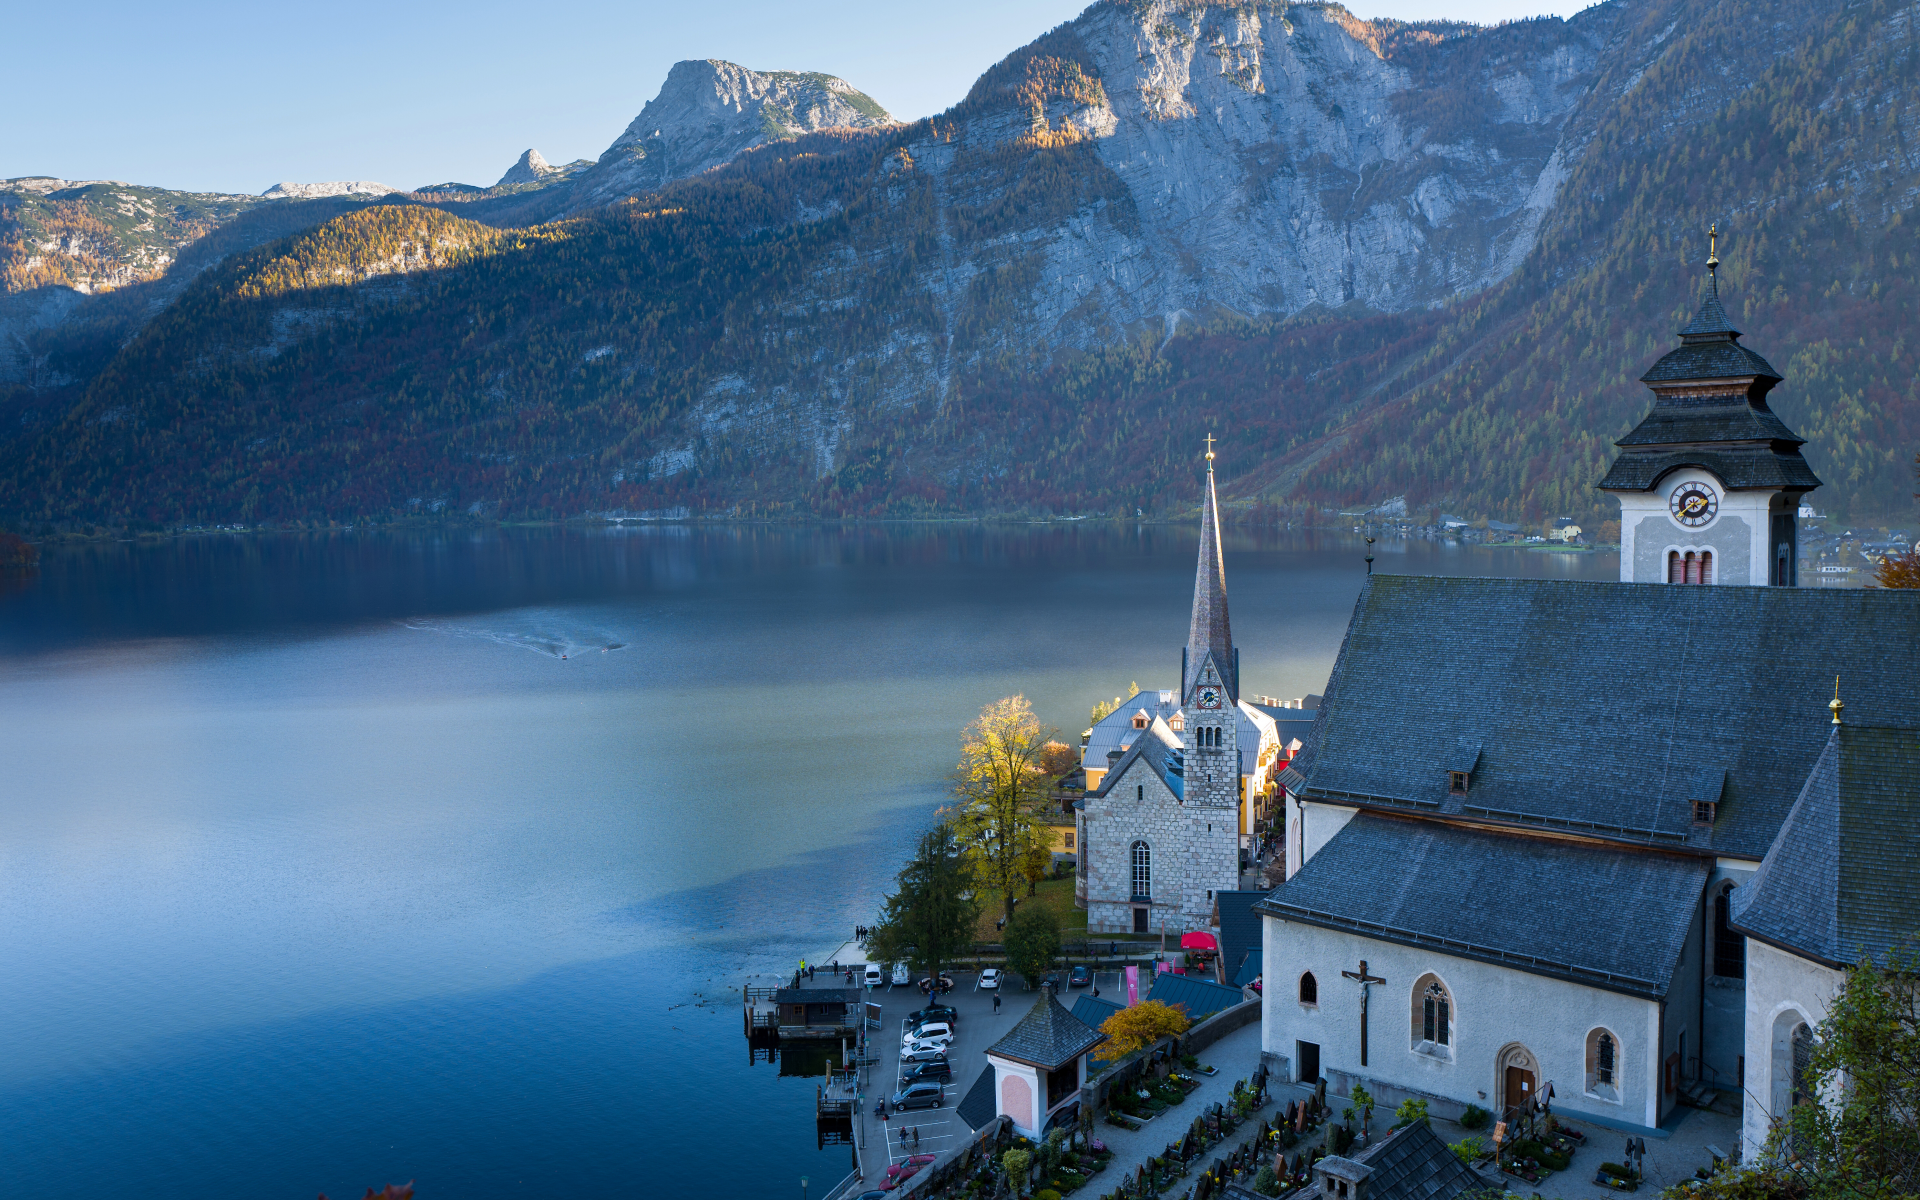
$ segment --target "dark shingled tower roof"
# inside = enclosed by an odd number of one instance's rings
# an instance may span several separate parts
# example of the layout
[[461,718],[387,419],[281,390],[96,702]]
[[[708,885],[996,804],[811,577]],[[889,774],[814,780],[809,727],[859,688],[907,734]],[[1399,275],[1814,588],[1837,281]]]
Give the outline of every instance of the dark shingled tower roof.
[[1051,990],[1043,989],[1043,995],[1030,1011],[1002,1038],[987,1050],[988,1054],[1016,1061],[1041,1070],[1051,1071],[1062,1066],[1107,1040],[1105,1035],[1078,1020],[1058,1002]]
[[1214,454],[1209,450],[1195,588],[1181,700],[1187,700],[1200,676],[1206,657],[1211,654],[1231,700],[1238,700],[1238,682],[1231,636],[1212,459]]
[[[1692,466],[1710,470],[1730,488],[1778,488],[1802,493],[1822,485],[1799,452],[1803,442],[1767,407],[1766,394],[1783,378],[1765,359],[1743,346],[1719,298],[1716,273],[1710,275],[1709,292],[1692,321],[1679,332],[1682,345],[1666,354],[1641,378],[1654,392],[1653,409],[1618,445],[1623,451],[1598,487],[1607,491],[1647,491],[1675,469]],[[1710,272],[1717,266],[1718,258],[1709,258]]]
[[1833,729],[1801,792],[1757,872],[1734,892],[1730,916],[1734,925],[1748,935],[1836,968],[1854,963],[1863,952],[1884,963],[1887,949],[1920,933],[1920,891],[1914,887],[1914,855],[1920,851],[1920,729],[1844,725]]

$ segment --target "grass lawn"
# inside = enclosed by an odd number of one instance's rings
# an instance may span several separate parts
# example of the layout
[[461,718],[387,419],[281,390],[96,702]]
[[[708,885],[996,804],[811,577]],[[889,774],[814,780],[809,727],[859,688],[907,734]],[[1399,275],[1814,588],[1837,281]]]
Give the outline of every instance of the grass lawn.
[[[1051,911],[1058,920],[1063,941],[1084,939],[1087,932],[1087,913],[1074,904],[1074,878],[1050,879],[1039,883],[1035,895],[1027,897],[1023,886],[1016,894],[1022,904],[1037,904]],[[975,937],[979,942],[996,943],[1002,941],[1002,934],[995,924],[1005,910],[1000,893],[989,891],[982,894],[982,909],[976,926]]]

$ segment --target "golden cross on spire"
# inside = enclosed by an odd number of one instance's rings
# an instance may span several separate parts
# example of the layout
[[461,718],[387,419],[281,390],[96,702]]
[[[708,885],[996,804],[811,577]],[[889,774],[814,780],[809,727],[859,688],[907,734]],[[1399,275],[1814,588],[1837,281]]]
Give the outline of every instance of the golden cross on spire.
[[1717,256],[1717,222],[1710,226],[1710,251],[1707,263],[1710,273],[1715,271],[1720,261]]
[[1834,698],[1828,706],[1832,713],[1832,724],[1836,726],[1842,724],[1841,715],[1844,705],[1839,696],[1839,676],[1836,676]]
[[1206,435],[1207,450],[1205,456],[1206,460],[1210,463],[1214,460],[1215,454],[1212,448],[1215,438],[1210,434]]

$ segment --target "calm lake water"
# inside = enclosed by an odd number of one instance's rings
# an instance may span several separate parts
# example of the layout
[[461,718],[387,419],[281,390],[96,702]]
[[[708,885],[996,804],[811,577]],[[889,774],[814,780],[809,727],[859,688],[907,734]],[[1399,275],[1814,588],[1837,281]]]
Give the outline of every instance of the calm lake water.
[[[819,1190],[848,1171],[846,1148],[815,1148],[811,1082],[749,1063],[734,986],[828,949],[870,917],[911,839],[942,801],[960,729],[985,702],[1020,691],[1073,739],[1096,699],[1174,681],[1186,631],[1196,529],[1105,527],[682,528],[211,538],[50,550],[37,574],[0,582],[0,1196],[313,1198],[417,1179],[421,1200],[716,1194],[796,1195],[802,1174]],[[1270,533],[1228,536],[1228,580],[1245,690],[1288,697],[1322,689],[1364,571],[1357,538]],[[1616,557],[1380,543],[1381,572],[1617,578]]]

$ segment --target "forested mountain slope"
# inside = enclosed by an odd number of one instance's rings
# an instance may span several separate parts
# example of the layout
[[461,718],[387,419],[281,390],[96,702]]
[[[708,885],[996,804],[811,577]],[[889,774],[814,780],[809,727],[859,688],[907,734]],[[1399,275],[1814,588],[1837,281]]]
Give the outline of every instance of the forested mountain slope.
[[1193,455],[1207,431],[1224,437],[1232,495],[1275,502],[1370,503],[1387,497],[1495,516],[1606,515],[1590,486],[1646,401],[1637,379],[1697,303],[1707,224],[1722,225],[1722,291],[1755,348],[1788,375],[1775,407],[1807,438],[1825,507],[1887,513],[1905,505],[1920,417],[1903,337],[1913,311],[1914,5],[1897,3],[1769,5],[1743,0],[1614,0],[1575,17],[1488,28],[1358,21],[1335,6],[1142,2],[1096,6],[986,73],[963,104],[931,121],[781,138],[643,198],[532,226],[483,204],[378,204],[222,261],[125,345],[63,416],[41,410],[6,451],[0,510],[32,519],[296,520],[444,509],[552,515],[690,507],[705,512],[1180,511],[1193,502]]

